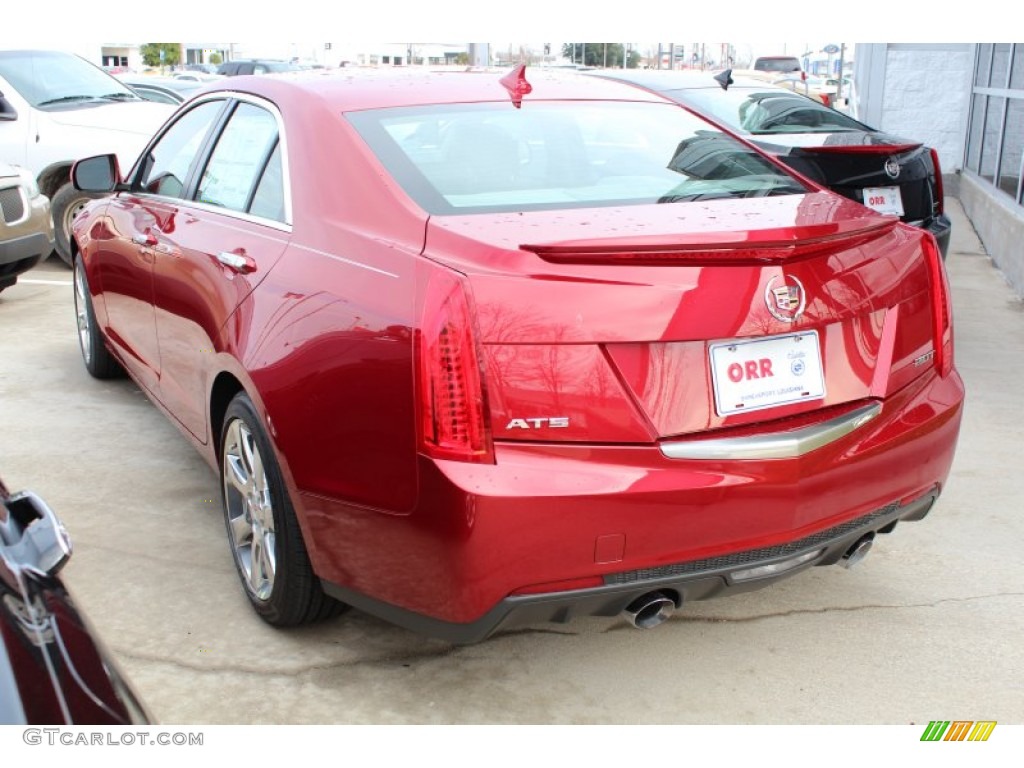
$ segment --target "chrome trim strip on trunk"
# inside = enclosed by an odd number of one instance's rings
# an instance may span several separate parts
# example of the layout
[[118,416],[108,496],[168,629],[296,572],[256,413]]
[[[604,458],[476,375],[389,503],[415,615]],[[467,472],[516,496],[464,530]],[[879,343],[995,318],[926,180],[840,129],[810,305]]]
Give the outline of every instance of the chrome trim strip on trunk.
[[662,443],[659,448],[666,457],[674,459],[715,460],[744,460],[793,458],[802,456],[848,435],[876,417],[882,410],[881,404],[876,402],[863,406],[843,415],[822,423],[789,431],[772,434],[670,442]]

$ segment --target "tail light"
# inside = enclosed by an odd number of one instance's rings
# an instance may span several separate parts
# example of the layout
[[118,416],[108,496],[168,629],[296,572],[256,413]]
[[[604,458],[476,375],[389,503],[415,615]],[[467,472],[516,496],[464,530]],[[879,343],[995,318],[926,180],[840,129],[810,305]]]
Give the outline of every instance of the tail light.
[[935,173],[935,194],[936,198],[935,202],[936,206],[933,206],[933,213],[938,216],[944,212],[944,192],[941,168],[937,151],[933,147],[930,151]]
[[928,266],[932,292],[932,309],[935,362],[936,369],[943,378],[951,372],[953,364],[953,334],[951,308],[951,296],[947,277],[940,250],[934,237],[929,233],[924,233],[922,244]]
[[823,105],[827,107],[831,107],[832,105],[831,103],[832,99],[831,95],[827,93],[822,93],[820,96]]
[[462,278],[453,273],[438,271],[431,275],[426,290],[417,347],[420,424],[419,434],[421,450],[430,457],[475,462],[493,463],[493,452],[489,425],[486,417],[484,385],[470,296]]

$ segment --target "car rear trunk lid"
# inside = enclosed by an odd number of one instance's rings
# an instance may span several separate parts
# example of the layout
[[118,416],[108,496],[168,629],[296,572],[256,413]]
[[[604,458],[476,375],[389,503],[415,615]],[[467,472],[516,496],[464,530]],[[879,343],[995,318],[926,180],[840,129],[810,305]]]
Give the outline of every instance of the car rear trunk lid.
[[912,363],[932,348],[927,266],[920,257],[920,234],[827,193],[760,199],[757,206],[737,200],[632,208],[588,209],[432,218],[428,227],[426,254],[467,275],[474,295],[494,439],[649,443],[658,439],[790,418],[817,411],[831,413],[886,394],[921,373]]

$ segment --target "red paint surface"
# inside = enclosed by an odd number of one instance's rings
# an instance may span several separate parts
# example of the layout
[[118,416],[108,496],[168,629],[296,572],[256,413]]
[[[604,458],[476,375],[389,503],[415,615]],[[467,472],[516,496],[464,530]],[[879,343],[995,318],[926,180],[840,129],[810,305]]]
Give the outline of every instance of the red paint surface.
[[[891,225],[857,204],[826,192],[770,198],[513,214],[428,217],[398,188],[343,117],[344,110],[448,100],[509,100],[496,77],[430,74],[433,92],[409,78],[368,85],[345,77],[233,78],[232,88],[265,94],[283,114],[288,140],[294,226],[285,232],[189,204],[124,193],[95,206],[75,225],[104,333],[133,375],[216,466],[210,403],[214,382],[232,379],[249,392],[267,423],[319,577],[428,616],[459,622],[475,620],[507,595],[547,583],[593,584],[599,575],[782,543],[842,522],[947,479],[959,428],[963,388],[955,369],[944,377],[916,360],[933,349],[933,290],[919,230]],[[453,270],[463,275],[478,342],[494,463],[472,463],[427,457],[419,448],[416,343],[431,277]],[[814,329],[819,335],[827,395],[824,399],[724,417],[716,416],[709,368],[708,343]],[[882,415],[856,433],[799,459],[732,462],[676,461],[659,453],[658,438],[780,429],[791,416],[814,422],[818,412],[867,399],[882,401]],[[535,78],[521,108],[537,97],[658,98],[593,78],[570,87],[545,75]],[[783,274],[797,277],[807,290],[806,311],[792,324],[772,318],[763,299],[769,280]],[[256,270],[242,276],[219,265],[211,254],[238,249],[253,259]],[[670,253],[665,263],[632,263],[615,255]],[[139,232],[153,234],[155,256],[130,242]],[[758,360],[743,375],[771,375]]]

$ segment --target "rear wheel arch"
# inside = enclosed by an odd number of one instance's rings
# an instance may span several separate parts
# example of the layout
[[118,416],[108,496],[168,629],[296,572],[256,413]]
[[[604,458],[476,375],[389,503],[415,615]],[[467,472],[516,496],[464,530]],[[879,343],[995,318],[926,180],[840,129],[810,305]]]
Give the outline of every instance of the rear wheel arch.
[[225,416],[229,405],[234,397],[240,392],[245,391],[245,388],[239,379],[229,372],[223,370],[216,377],[211,388],[209,403],[209,413],[210,435],[219,462],[221,458],[220,436],[222,433]]
[[[252,606],[260,617],[273,626],[293,626],[326,619],[341,613],[348,606],[325,594],[312,564],[294,505],[259,408],[243,387],[233,395],[220,416],[221,426],[216,438],[223,510],[228,540],[243,588]],[[215,380],[219,398],[229,391],[233,377]]]

